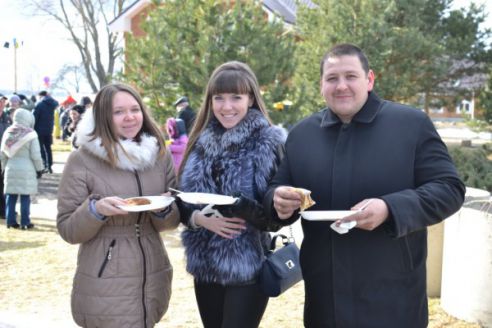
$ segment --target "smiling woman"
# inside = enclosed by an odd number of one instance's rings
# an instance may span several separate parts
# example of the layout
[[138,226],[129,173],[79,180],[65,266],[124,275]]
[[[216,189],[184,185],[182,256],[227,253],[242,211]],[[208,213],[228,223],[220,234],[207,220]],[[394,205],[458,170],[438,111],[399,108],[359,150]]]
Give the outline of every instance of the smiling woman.
[[[77,324],[84,326],[122,327],[126,326],[151,328],[161,319],[168,307],[171,292],[172,268],[159,233],[167,229],[174,229],[179,223],[179,214],[173,198],[160,196],[177,183],[170,152],[166,151],[161,131],[144,105],[140,96],[134,89],[127,85],[114,83],[104,86],[96,95],[92,109],[86,111],[82,117],[76,131],[78,149],[72,152],[65,166],[59,188],[57,226],[60,236],[69,243],[80,245],[72,297],[72,313]],[[136,197],[146,201],[147,205],[128,206],[127,199]]]
[[[280,228],[265,217],[261,202],[268,182],[275,172],[281,156],[285,135],[281,129],[271,125],[260,91],[256,77],[248,65],[234,60],[221,65],[214,70],[206,87],[204,101],[195,122],[181,167],[181,183],[179,196],[183,199],[180,210],[182,221],[188,228],[182,233],[182,240],[186,250],[188,272],[193,275],[198,307],[204,327],[258,327],[268,302],[268,296],[262,293],[256,280],[264,258],[264,252],[269,246],[269,231]],[[214,211],[205,204],[219,203],[219,195],[234,196]],[[199,195],[194,201],[187,195]],[[240,307],[229,305],[242,303]]]

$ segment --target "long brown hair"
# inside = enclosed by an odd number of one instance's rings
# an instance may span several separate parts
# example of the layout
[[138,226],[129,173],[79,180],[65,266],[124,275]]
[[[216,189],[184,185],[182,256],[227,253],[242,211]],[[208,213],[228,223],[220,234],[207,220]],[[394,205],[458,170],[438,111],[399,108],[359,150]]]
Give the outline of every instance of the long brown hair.
[[201,107],[198,113],[187,144],[182,163],[180,167],[179,175],[181,175],[183,169],[191,151],[204,129],[207,127],[210,121],[214,116],[212,108],[212,96],[222,93],[247,94],[253,99],[252,107],[261,111],[270,124],[272,124],[265,106],[260,90],[259,84],[254,73],[247,64],[237,61],[229,61],[217,67],[213,72],[206,87]]
[[120,143],[120,137],[116,132],[113,122],[113,99],[117,92],[125,92],[131,95],[138,103],[143,115],[143,124],[141,129],[135,138],[136,142],[140,141],[141,134],[144,133],[153,136],[157,139],[161,155],[165,154],[165,143],[161,132],[157,124],[151,116],[138,92],[130,86],[122,83],[113,83],[105,86],[100,89],[95,98],[92,109],[95,122],[95,126],[93,131],[90,135],[94,139],[98,137],[101,139],[101,142],[108,155],[108,159],[113,166],[116,166],[117,158],[116,151],[118,146],[124,151]]

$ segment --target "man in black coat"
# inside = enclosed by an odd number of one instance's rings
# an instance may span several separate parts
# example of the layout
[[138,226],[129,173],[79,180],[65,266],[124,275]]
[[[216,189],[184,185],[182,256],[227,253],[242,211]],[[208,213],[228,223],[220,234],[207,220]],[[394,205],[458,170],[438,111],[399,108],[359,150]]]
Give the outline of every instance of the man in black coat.
[[41,154],[45,168],[45,172],[52,173],[52,167],[53,163],[51,146],[53,142],[54,116],[55,109],[59,106],[58,102],[47,93],[47,91],[42,91],[37,94],[41,97],[40,100],[34,109],[33,114],[35,118],[35,123],[34,130],[37,132],[41,150]]
[[[446,147],[426,114],[414,108],[380,99],[373,91],[374,75],[363,52],[355,45],[341,44],[328,51],[321,62],[321,92],[328,107],[301,121],[291,130],[286,143],[286,154],[265,197],[265,208],[273,219],[288,225],[298,219],[301,196],[291,187],[300,187],[311,190],[316,204],[308,210],[321,211],[321,220],[310,221],[302,218],[304,237],[300,258],[305,286],[304,323],[306,327],[337,327],[420,328],[427,327],[428,317],[426,282],[427,226],[437,223],[459,210],[464,200],[465,187],[459,178]],[[353,210],[352,214],[336,221],[333,229],[333,211]],[[353,223],[356,227],[343,234],[334,231],[342,224]]]
[[178,118],[183,120],[185,124],[187,136],[190,132],[193,126],[196,114],[195,113],[191,107],[190,108],[189,100],[186,96],[182,96],[175,101],[174,105],[178,112]]

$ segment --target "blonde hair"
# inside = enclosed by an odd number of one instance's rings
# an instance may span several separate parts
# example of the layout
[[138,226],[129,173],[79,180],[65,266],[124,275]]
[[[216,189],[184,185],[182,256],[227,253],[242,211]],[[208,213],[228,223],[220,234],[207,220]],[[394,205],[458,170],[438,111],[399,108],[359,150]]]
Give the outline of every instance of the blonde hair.
[[143,115],[143,124],[135,139],[139,143],[142,132],[157,138],[161,156],[165,153],[165,145],[163,137],[157,124],[153,119],[137,91],[128,85],[120,83],[113,83],[105,86],[100,89],[95,98],[92,109],[94,117],[95,125],[94,129],[90,134],[93,140],[100,137],[102,145],[107,152],[109,161],[111,165],[116,166],[117,158],[117,146],[124,150],[120,143],[120,137],[117,133],[113,123],[113,104],[114,96],[119,92],[125,92],[131,95],[138,103]]
[[[254,73],[247,64],[237,61],[229,61],[217,67],[213,72],[207,84],[201,107],[198,113],[192,130],[190,134],[189,139],[183,159],[182,163],[186,163],[191,150],[194,146],[202,132],[208,125],[210,121],[214,116],[212,108],[212,96],[222,93],[247,94],[253,99],[252,107],[261,111],[269,123],[272,124],[265,106],[260,90],[259,84]],[[179,172],[181,175],[184,164],[182,164]]]

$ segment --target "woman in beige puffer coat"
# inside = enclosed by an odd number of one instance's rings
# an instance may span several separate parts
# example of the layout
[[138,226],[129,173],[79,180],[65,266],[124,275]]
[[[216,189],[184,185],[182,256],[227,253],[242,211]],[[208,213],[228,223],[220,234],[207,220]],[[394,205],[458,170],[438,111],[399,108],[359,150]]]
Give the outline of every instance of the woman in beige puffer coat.
[[146,110],[138,93],[128,86],[121,84],[112,84],[101,88],[95,99],[93,109],[85,112],[76,130],[78,149],[70,155],[65,167],[58,194],[58,206],[57,227],[62,238],[71,244],[80,244],[72,294],[72,312],[75,322],[82,327],[117,328],[152,328],[162,317],[167,309],[171,293],[172,267],[159,232],[177,227],[179,220],[179,213],[175,204],[152,211],[128,212],[118,207],[126,204],[124,199],[129,197],[162,195],[177,183],[170,153],[166,150],[159,129]]

